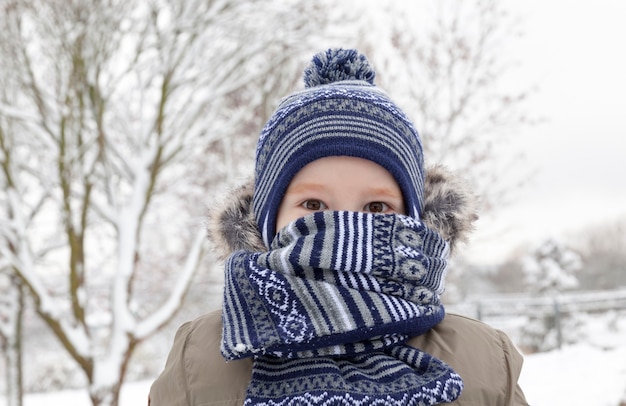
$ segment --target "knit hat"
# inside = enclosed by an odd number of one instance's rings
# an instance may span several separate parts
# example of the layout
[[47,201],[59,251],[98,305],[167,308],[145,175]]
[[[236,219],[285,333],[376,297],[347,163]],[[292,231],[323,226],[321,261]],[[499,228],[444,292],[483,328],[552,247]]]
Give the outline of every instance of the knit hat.
[[331,49],[314,55],[311,63],[304,71],[305,89],[289,96],[281,102],[262,130],[256,149],[255,186],[252,204],[256,221],[267,247],[276,233],[276,216],[285,192],[290,182],[299,170],[312,161],[329,156],[346,156],[363,158],[375,162],[391,173],[401,189],[408,215],[419,218],[423,208],[423,194],[424,176],[422,146],[418,133],[409,119],[395,104],[386,93],[374,85],[375,72],[364,55],[355,50]]

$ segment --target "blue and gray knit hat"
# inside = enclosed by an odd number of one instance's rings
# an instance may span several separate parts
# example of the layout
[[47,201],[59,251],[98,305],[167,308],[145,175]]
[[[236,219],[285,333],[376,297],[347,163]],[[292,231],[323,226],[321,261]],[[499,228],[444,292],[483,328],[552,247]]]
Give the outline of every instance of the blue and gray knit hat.
[[409,216],[419,218],[423,208],[423,193],[424,177],[422,147],[418,132],[408,118],[383,91],[374,85],[375,72],[364,55],[355,50],[330,49],[314,56],[311,63],[304,71],[305,89],[289,96],[283,100],[261,131],[256,152],[255,185],[253,199],[253,208],[257,224],[268,247],[276,232],[276,216],[286,189],[297,172],[310,162],[323,157],[334,156],[348,156],[368,159],[382,166],[390,172],[401,188]]

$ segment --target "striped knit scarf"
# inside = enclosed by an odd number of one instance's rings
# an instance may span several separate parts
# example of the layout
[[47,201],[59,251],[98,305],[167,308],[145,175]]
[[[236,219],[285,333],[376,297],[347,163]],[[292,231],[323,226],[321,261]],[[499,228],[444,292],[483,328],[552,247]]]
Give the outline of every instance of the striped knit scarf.
[[327,211],[313,214],[291,223],[276,236],[269,251],[263,253],[235,252],[227,262],[223,312],[222,355],[229,360],[254,356],[252,379],[247,392],[246,405],[431,405],[456,400],[462,389],[462,380],[448,365],[420,350],[404,344],[409,338],[424,333],[443,319],[444,310],[439,298],[443,290],[448,245],[438,234],[413,218],[401,215]]

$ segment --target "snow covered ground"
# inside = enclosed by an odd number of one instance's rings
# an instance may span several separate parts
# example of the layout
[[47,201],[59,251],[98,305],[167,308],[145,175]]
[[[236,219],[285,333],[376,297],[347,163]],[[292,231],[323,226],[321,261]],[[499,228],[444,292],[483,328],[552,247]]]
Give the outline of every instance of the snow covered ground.
[[626,406],[626,341],[618,349],[606,350],[586,344],[580,344],[555,351],[526,356],[523,375],[520,381],[529,402],[532,406],[567,405],[619,406],[621,401]]
[[[529,402],[533,406],[576,405],[611,406],[619,406],[621,401],[626,401],[626,339],[615,349],[606,350],[599,346],[588,344],[582,344],[566,347],[560,350],[526,356],[523,375],[520,381]],[[89,406],[90,402],[85,391],[64,391],[51,393],[26,395],[25,406],[46,406],[59,404],[77,406]],[[126,384],[122,391],[121,406],[147,405],[147,395],[151,381],[143,381]]]

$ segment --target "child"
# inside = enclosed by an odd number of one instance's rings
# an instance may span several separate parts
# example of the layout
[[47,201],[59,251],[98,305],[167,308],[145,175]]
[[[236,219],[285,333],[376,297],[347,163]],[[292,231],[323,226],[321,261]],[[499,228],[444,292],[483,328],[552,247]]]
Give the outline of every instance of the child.
[[365,57],[354,50],[334,49],[316,55],[304,75],[306,89],[283,100],[262,131],[257,147],[254,184],[239,189],[230,203],[213,217],[211,234],[217,249],[227,258],[223,309],[183,325],[178,331],[165,368],[150,390],[152,405],[361,405],[527,405],[517,382],[523,360],[506,335],[482,323],[460,316],[445,314],[441,301],[448,256],[456,242],[464,239],[475,218],[472,195],[440,168],[424,171],[421,140],[411,121],[374,83],[374,72]]

